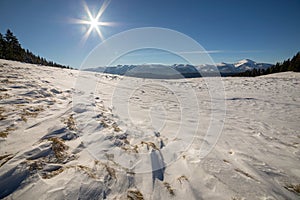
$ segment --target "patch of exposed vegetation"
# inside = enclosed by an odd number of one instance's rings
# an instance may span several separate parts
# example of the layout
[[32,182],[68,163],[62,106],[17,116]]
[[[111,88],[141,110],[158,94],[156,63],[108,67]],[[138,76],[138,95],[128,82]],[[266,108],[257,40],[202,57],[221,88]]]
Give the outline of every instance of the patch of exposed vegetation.
[[40,105],[36,107],[30,106],[32,107],[25,108],[23,109],[20,115],[22,120],[25,122],[27,122],[28,117],[29,118],[33,118],[37,117],[37,116],[40,112],[44,111],[44,110],[43,106]]
[[[94,160],[95,165],[103,166],[107,172],[109,176],[115,179],[116,179],[116,170],[112,167],[110,167],[108,163],[104,163],[99,160]],[[114,155],[112,154],[105,154],[105,155],[109,161],[110,160],[114,165],[118,165],[117,163],[113,161],[114,157]]]
[[165,182],[163,184],[168,191],[170,195],[174,196],[175,194],[174,190],[169,183]]
[[[76,167],[75,165],[75,169],[79,169],[79,170],[84,172],[86,174],[91,178],[97,179],[96,178],[96,174],[92,172],[94,171],[90,168],[86,166],[81,165],[77,165]],[[71,166],[67,168],[71,168],[74,166]]]
[[66,146],[63,140],[59,138],[55,137],[56,138],[51,138],[48,140],[52,142],[52,144],[51,148],[54,153],[55,156],[58,161],[60,161],[64,160],[66,156],[66,152],[65,152],[68,148],[67,144]]
[[116,178],[116,172],[114,168],[110,167],[106,164],[104,164],[104,166],[110,177],[114,178],[115,180]]
[[[130,152],[134,153],[138,153],[138,145],[134,145],[134,146],[129,145],[127,146],[121,146],[121,149],[125,150],[127,152],[132,153]],[[127,144],[129,144],[129,141],[127,140],[123,141]]]
[[299,195],[300,195],[300,184],[290,184],[285,186],[286,189]]
[[112,126],[115,132],[120,132],[121,130],[116,123],[113,123]]
[[5,109],[2,107],[0,107],[0,121],[6,119],[6,116],[4,115]]
[[141,141],[142,146],[144,144],[148,145],[147,146],[148,151],[150,147],[151,147],[156,150],[160,150],[159,149],[153,142],[147,142]]
[[42,178],[47,179],[54,178],[52,177],[56,176],[60,174],[67,169],[74,169],[82,172],[89,176],[91,178],[96,179],[97,177],[95,173],[92,171],[94,170],[86,166],[82,165],[72,165],[70,166],[62,167],[56,170],[50,172],[44,173],[42,174]]
[[67,125],[68,129],[72,131],[76,131],[77,129],[74,117],[73,118],[73,113],[72,116],[71,114],[67,120],[66,120],[65,124]]
[[41,160],[36,160],[34,161],[27,161],[29,166],[29,170],[31,171],[42,170],[44,165],[44,162]]
[[0,94],[0,100],[2,100],[7,99],[11,97],[12,96],[6,93],[3,94]]
[[9,132],[16,130],[16,128],[12,127],[6,127],[5,130],[0,131],[0,137],[2,138],[6,138],[8,136]]
[[0,137],[2,138],[6,138],[8,135],[8,133],[5,129],[4,131],[0,131]]
[[55,176],[56,176],[64,171],[64,168],[59,168],[59,169],[46,173],[45,172],[42,176],[43,179],[49,179]]
[[127,199],[130,200],[144,200],[144,198],[142,194],[139,190],[128,190],[127,193]]
[[11,159],[15,156],[12,154],[6,154],[1,156],[0,157],[0,167],[1,167]]
[[181,185],[184,181],[186,181],[188,182],[188,178],[184,175],[181,176],[176,179],[180,182]]
[[100,123],[102,127],[107,128],[110,126],[103,120],[102,119]]
[[238,168],[235,168],[234,170],[239,173],[243,174],[245,176],[254,180],[256,180],[253,176],[246,172],[245,172],[242,170]]

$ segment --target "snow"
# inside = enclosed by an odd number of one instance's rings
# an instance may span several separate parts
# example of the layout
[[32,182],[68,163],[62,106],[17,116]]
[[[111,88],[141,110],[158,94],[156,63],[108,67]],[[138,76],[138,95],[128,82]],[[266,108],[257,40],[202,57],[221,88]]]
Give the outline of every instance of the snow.
[[[300,73],[288,72],[248,78],[240,77],[227,77],[221,79],[224,86],[226,105],[226,114],[222,131],[214,147],[207,156],[201,157],[199,153],[203,144],[210,143],[210,138],[205,137],[212,115],[212,103],[211,94],[204,78],[160,80],[145,79],[106,74],[33,65],[0,59],[0,125],[0,198],[12,199],[126,199],[130,197],[136,199],[299,199],[299,193],[292,191],[291,185],[300,185],[300,135],[299,131],[300,107]],[[209,81],[218,81],[219,77],[210,77]],[[224,108],[219,106],[216,111],[222,113]]]
[[[176,70],[183,74],[197,74],[200,72],[213,72],[217,70],[222,73],[226,74],[230,74],[244,72],[248,70],[257,69],[266,69],[272,66],[272,64],[264,63],[257,63],[249,59],[244,59],[232,64],[228,63],[223,63],[225,62],[214,64],[216,65],[207,64],[196,66],[185,64],[164,65],[160,64],[156,64],[134,65],[124,65],[112,66],[92,68],[84,69],[88,71],[99,72],[106,72],[104,73],[123,75],[127,72],[134,72],[133,68],[138,68],[139,72],[150,73],[149,70],[155,74],[156,71],[167,70],[162,74],[169,74],[174,75],[174,70]],[[171,69],[174,69],[172,72]]]
[[249,59],[244,59],[242,60],[241,60],[234,64],[236,66],[234,67],[239,67],[239,66],[247,64],[251,66],[253,66],[257,63]]

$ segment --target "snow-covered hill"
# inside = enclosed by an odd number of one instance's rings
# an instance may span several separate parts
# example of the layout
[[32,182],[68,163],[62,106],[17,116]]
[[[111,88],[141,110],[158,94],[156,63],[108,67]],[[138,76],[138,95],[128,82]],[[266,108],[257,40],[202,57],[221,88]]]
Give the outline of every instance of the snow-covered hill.
[[[211,199],[299,199],[300,175],[300,135],[299,131],[300,107],[300,74],[289,72],[257,77],[245,78],[240,77],[208,78],[212,83],[221,80],[224,85],[226,107],[211,107],[223,101],[220,96],[211,100],[211,94],[215,91],[209,90],[204,78],[186,79],[144,79],[114,75],[39,66],[4,60],[0,61],[0,198],[7,199]],[[223,124],[222,133],[214,138],[206,132],[217,127],[209,127],[211,121]],[[211,145],[214,147],[207,156],[201,156],[201,148]],[[224,120],[214,120],[213,112],[221,114],[227,112]],[[213,139],[218,139],[214,146]],[[198,108],[193,106],[197,102]]]
[[[266,69],[272,66],[272,64],[264,63],[257,63],[249,59],[245,59],[232,64],[228,63],[218,63],[215,65],[202,65],[196,66],[185,64],[163,65],[154,64],[134,65],[122,65],[103,67],[85,69],[88,71],[98,72],[102,72],[111,74],[135,76],[149,77],[149,73],[153,75],[150,77],[156,77],[160,78],[159,74],[160,75],[164,75],[163,79],[168,77],[168,76],[177,78],[178,72],[186,78],[191,77],[200,77],[201,72],[206,74],[210,72],[219,72],[223,75],[229,75],[255,69]],[[164,73],[157,73],[157,72],[165,69],[169,69],[169,71]],[[134,68],[139,68],[139,73],[132,73]]]
[[248,70],[259,69],[265,69],[265,70],[270,67],[272,66],[272,64],[262,63],[257,63],[253,61],[248,59],[244,59],[244,60],[239,61],[236,63],[234,63],[234,67],[236,68],[236,71],[240,72],[244,72]]
[[[217,69],[223,74],[232,74],[237,73],[244,72],[248,70],[259,69],[266,69],[272,66],[272,64],[264,63],[258,63],[249,59],[244,59],[232,64],[230,63],[224,63],[224,62],[216,64]],[[210,66],[212,65],[199,65],[201,66],[197,66],[197,68],[200,72],[203,71],[208,71],[215,70]]]

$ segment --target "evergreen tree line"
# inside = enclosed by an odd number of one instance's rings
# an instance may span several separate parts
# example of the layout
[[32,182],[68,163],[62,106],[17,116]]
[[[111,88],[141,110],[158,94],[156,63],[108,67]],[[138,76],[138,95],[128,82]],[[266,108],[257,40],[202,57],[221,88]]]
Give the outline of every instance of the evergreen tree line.
[[281,72],[291,71],[296,72],[300,72],[300,52],[299,52],[291,59],[286,60],[281,63],[277,63],[274,65],[266,69],[258,69],[248,70],[248,71],[236,74],[235,76],[240,76],[253,77],[257,76],[264,75]]
[[38,56],[35,55],[27,49],[22,48],[16,36],[8,29],[5,35],[0,34],[0,59],[4,59],[18,61],[27,63],[44,65],[49,66],[63,68],[70,68],[70,67],[55,63],[56,62],[46,60],[45,58]]

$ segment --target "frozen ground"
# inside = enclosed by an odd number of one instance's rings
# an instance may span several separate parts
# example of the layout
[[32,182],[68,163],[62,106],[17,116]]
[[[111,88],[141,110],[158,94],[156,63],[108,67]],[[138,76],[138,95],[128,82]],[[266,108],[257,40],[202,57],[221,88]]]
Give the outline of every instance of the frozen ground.
[[[198,156],[202,145],[210,142],[204,137],[208,129],[212,111],[210,94],[205,83],[201,78],[183,80],[148,80],[129,78],[122,82],[122,77],[105,74],[100,74],[25,64],[0,59],[0,198],[9,199],[228,199],[299,199],[300,181],[300,74],[290,72],[252,78],[222,78],[225,90],[226,113],[223,130],[213,150],[204,158]],[[195,92],[187,96],[186,92],[191,89]],[[199,108],[195,109],[195,98],[198,102]],[[223,107],[218,111],[225,111]]]

